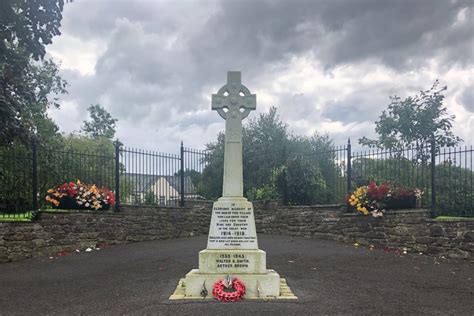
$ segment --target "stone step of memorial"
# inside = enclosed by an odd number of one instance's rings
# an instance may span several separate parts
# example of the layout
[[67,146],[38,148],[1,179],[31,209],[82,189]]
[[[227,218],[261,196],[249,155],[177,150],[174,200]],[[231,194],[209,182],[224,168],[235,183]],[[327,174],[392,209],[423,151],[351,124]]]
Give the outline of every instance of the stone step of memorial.
[[[245,284],[246,290],[245,298],[253,298],[280,297],[280,277],[278,273],[270,269],[261,274],[232,274],[232,277],[240,280]],[[203,273],[197,269],[193,269],[186,275],[184,283],[185,287],[185,296],[188,298],[196,298],[201,297],[201,293],[204,283],[210,293],[212,290],[213,284],[217,281],[222,280],[227,274],[207,273]]]
[[[280,282],[280,296],[271,296],[259,297],[261,296],[252,297],[245,295],[243,299],[254,300],[260,300],[262,299],[267,301],[272,299],[285,301],[292,300],[296,300],[298,299],[288,286],[285,279],[281,277]],[[186,287],[185,278],[180,279],[176,288],[169,298],[171,300],[198,300],[202,301],[203,299],[208,300],[214,300],[214,297],[210,293],[205,297],[201,296],[197,297],[193,296],[186,296]]]

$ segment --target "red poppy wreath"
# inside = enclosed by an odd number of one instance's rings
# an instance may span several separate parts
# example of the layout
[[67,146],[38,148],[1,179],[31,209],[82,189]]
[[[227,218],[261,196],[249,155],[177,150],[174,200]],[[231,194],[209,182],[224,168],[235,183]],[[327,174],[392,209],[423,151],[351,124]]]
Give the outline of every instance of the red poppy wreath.
[[246,289],[244,283],[236,278],[233,278],[229,283],[229,280],[225,278],[214,283],[212,293],[215,299],[224,302],[232,302],[240,300],[245,294]]

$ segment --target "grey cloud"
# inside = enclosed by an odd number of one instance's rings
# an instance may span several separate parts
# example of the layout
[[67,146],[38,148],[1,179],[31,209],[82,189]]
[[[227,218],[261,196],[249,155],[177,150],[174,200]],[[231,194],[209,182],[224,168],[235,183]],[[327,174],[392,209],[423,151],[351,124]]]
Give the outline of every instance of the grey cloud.
[[138,22],[144,24],[153,24],[160,27],[154,28],[154,32],[169,32],[174,30],[178,26],[176,19],[173,15],[166,15],[170,8],[177,8],[180,4],[171,6],[165,2],[151,1],[142,1],[138,0],[134,1],[123,0],[103,1],[79,0],[65,5],[64,12],[65,17],[62,21],[63,28],[70,34],[83,39],[97,38],[101,39],[108,36],[110,32],[114,28],[117,21],[124,18],[132,22]]
[[[91,37],[101,38],[108,41],[107,49],[96,65],[96,79],[113,86],[115,81],[129,77],[130,90],[140,90],[140,85],[154,85],[157,95],[145,94],[155,98],[170,97],[162,91],[178,94],[185,94],[189,97],[178,96],[173,103],[173,107],[199,106],[202,90],[205,84],[222,82],[222,74],[231,69],[244,71],[247,82],[252,83],[273,64],[286,64],[290,57],[311,51],[326,67],[369,59],[377,59],[394,68],[417,67],[424,65],[420,61],[436,55],[449,56],[452,62],[472,61],[472,53],[467,48],[473,40],[472,2],[425,1],[320,1],[264,1],[180,2],[176,3],[147,1],[88,2],[84,0],[68,4],[63,26],[69,32],[85,39]],[[464,24],[453,27],[456,16],[463,7],[469,10]],[[176,44],[169,48],[165,46],[174,36]]]
[[461,94],[459,98],[460,103],[461,103],[466,110],[474,113],[474,86],[468,86]]
[[320,117],[320,111],[317,110],[317,100],[314,96],[301,93],[295,94],[283,94],[278,97],[279,101],[278,108],[279,113],[287,120],[294,121],[310,118],[310,117],[314,119]]
[[[221,9],[211,17],[199,36],[191,42],[197,62],[203,63],[210,69],[220,69],[222,64],[246,65],[250,67],[277,61],[306,52],[311,52],[327,67],[369,59],[376,59],[395,69],[417,68],[423,66],[426,59],[438,56],[443,57],[443,62],[452,63],[463,61],[472,63],[472,51],[459,51],[458,47],[473,40],[472,2],[428,1],[424,0],[414,1],[302,1],[230,1],[221,3]],[[464,23],[454,26],[457,16],[462,9],[468,10],[467,17]],[[219,55],[219,60],[209,59],[209,53]],[[457,60],[450,60],[444,57],[458,55]]]
[[67,101],[74,101],[78,104],[79,110],[86,117],[86,110],[89,105],[98,103],[99,97],[104,89],[103,84],[104,86],[105,82],[99,81],[93,76],[82,76],[79,72],[70,70],[62,70],[61,73],[62,77],[68,82],[68,94],[64,95],[61,99]]
[[[118,67],[110,70],[129,71],[142,79],[153,80],[164,77],[191,81],[202,80],[203,73],[209,81],[217,81],[221,73],[229,69],[244,70],[249,77],[256,77],[270,65],[277,63],[284,63],[292,56],[310,52],[327,67],[370,59],[376,59],[395,69],[420,68],[428,58],[438,56],[445,63],[463,62],[472,64],[472,50],[468,50],[473,38],[472,1],[428,1],[424,0],[384,1],[311,1],[307,0],[291,1],[261,1],[183,2],[123,1],[97,2],[78,1],[66,7],[69,12],[64,20],[64,28],[82,38],[110,38],[108,50],[98,65],[99,71],[110,62],[111,52],[125,56]],[[148,37],[148,45],[143,46],[122,24],[123,19],[141,29]],[[164,50],[166,36],[175,36],[180,49]],[[456,17],[462,9],[467,10],[465,22],[453,27]],[[178,74],[174,78],[170,73]],[[179,72],[186,72],[180,77]],[[169,73],[160,75],[164,71]]]
[[[337,66],[369,61],[381,62],[399,72],[425,67],[427,59],[432,58],[449,69],[455,62],[470,68],[473,62],[472,44],[474,23],[472,17],[473,1],[413,0],[393,1],[359,0],[312,1],[308,0],[216,1],[91,1],[81,0],[66,5],[62,31],[83,40],[100,40],[106,44],[106,49],[97,62],[94,75],[83,76],[73,71],[63,71],[63,75],[70,83],[70,94],[63,99],[76,101],[84,112],[90,103],[102,103],[118,120],[133,124],[143,124],[144,128],[156,124],[167,125],[180,130],[194,124],[204,127],[220,120],[216,115],[198,114],[198,110],[211,108],[207,97],[225,82],[225,73],[229,70],[242,70],[244,83],[253,91],[260,86],[262,77],[271,78],[275,67],[286,68],[292,57],[308,54],[330,70]],[[319,104],[318,98],[308,94],[278,95],[283,120],[296,120],[307,117],[317,120],[325,118],[347,122],[374,121],[389,102],[388,96],[394,93],[375,84],[371,87],[325,104]],[[465,10],[465,22],[454,23],[461,10]],[[322,106],[323,113],[316,109],[316,105]],[[176,117],[175,113],[190,113]]]
[[[186,52],[167,50],[162,47],[164,35],[153,33],[147,33],[140,24],[131,22],[126,19],[121,19],[115,24],[115,28],[111,35],[107,49],[97,62],[95,75],[82,77],[83,83],[78,86],[74,94],[82,105],[87,100],[94,99],[95,103],[100,102],[109,108],[113,109],[112,114],[116,114],[119,119],[138,121],[146,120],[151,114],[156,114],[155,122],[164,122],[168,120],[173,109],[184,109],[201,100],[198,82],[187,81],[191,67],[187,67]],[[93,88],[83,82],[95,82]]]
[[213,111],[209,110],[209,111],[194,112],[190,112],[182,114],[178,122],[173,126],[179,129],[185,129],[192,125],[197,125],[205,127],[209,126],[219,120],[220,120],[217,113]]
[[[417,68],[425,65],[424,60],[437,56],[443,58],[443,62],[450,64],[466,60],[472,63],[472,55],[470,51],[459,52],[457,46],[473,40],[472,30],[474,26],[473,21],[469,18],[461,25],[454,27],[457,15],[464,7],[472,11],[472,2],[424,1],[376,1],[357,2],[353,1],[354,8],[347,8],[347,11],[356,13],[346,19],[342,31],[333,33],[324,43],[324,47],[321,51],[322,60],[327,61],[330,65],[373,58],[377,59],[394,69]],[[459,54],[458,59],[450,60],[445,57],[446,52]],[[327,14],[324,18],[331,18]],[[361,8],[366,12],[360,12]]]
[[323,116],[334,121],[340,121],[344,123],[369,121],[374,122],[380,115],[383,109],[385,109],[390,102],[388,96],[390,95],[387,90],[378,88],[378,92],[374,87],[369,88],[371,89],[365,88],[349,94],[340,99],[335,99],[331,100],[325,104],[324,109]]

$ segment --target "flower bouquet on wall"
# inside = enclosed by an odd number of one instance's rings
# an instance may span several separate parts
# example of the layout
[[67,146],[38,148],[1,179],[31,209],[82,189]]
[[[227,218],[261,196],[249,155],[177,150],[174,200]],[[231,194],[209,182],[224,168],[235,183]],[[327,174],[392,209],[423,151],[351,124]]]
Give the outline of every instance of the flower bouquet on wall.
[[377,185],[374,181],[369,184],[370,185],[358,187],[348,198],[347,202],[359,212],[365,215],[369,215],[370,214],[375,217],[382,217],[386,209],[400,209],[415,208],[423,195],[423,191],[417,188],[412,189],[408,188],[395,186],[388,183],[382,183],[381,185]]
[[422,194],[423,196],[423,191],[417,188],[413,189],[406,188],[400,187],[395,187],[386,198],[386,209],[403,209],[416,208],[419,203],[418,203],[421,199]]
[[56,188],[48,190],[45,198],[46,202],[50,203],[53,208],[64,209],[76,209],[107,210],[115,205],[115,196],[113,192],[106,188],[100,188],[93,184],[84,184],[77,180],[77,182],[72,182],[66,183]]

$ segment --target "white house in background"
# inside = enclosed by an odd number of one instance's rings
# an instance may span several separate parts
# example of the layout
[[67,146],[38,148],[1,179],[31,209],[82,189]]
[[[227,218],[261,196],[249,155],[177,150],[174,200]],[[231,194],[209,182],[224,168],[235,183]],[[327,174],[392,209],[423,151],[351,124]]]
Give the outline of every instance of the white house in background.
[[[126,173],[123,175],[124,185],[129,193],[127,197],[124,196],[126,203],[169,205],[178,205],[181,194],[181,176],[165,176],[140,174]],[[193,199],[200,198],[189,176],[184,177],[184,199]]]

